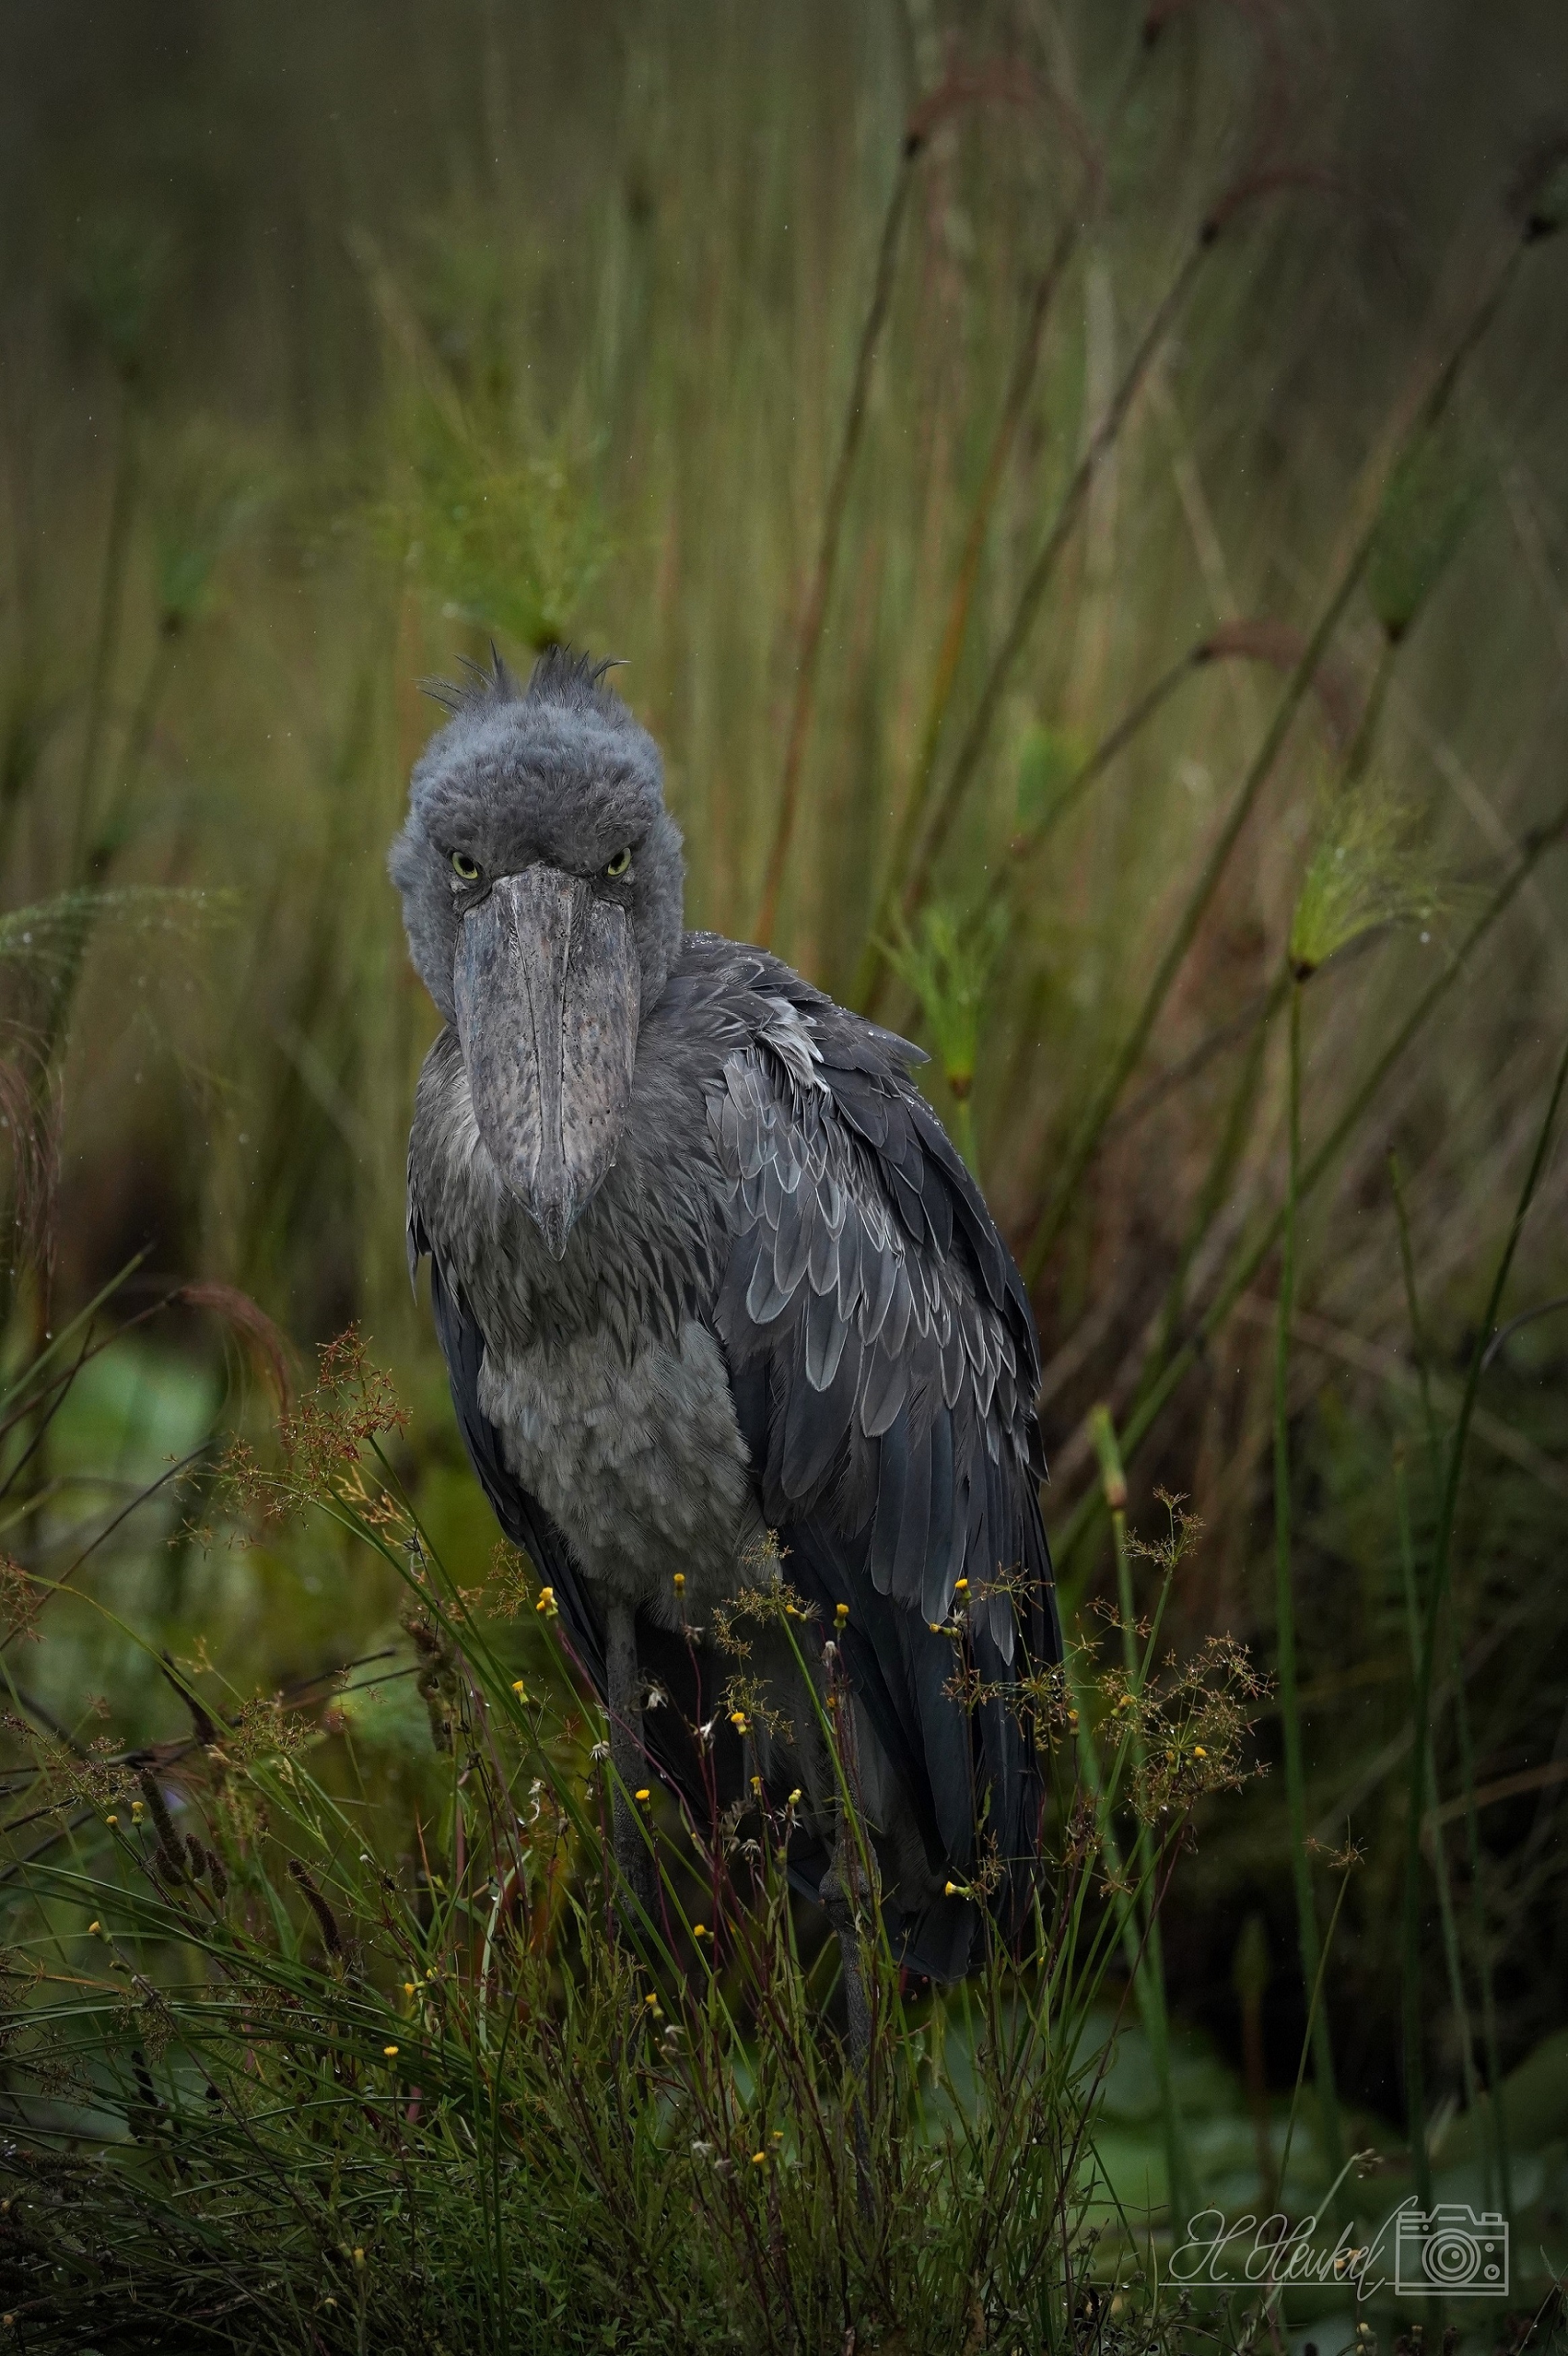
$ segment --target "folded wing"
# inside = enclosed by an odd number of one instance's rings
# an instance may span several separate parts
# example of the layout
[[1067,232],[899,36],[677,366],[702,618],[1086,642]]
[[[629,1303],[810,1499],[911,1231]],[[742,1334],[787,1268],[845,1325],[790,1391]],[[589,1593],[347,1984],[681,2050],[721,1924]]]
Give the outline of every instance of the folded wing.
[[[970,1708],[955,1692],[955,1644],[946,1624],[962,1580],[972,1666],[983,1687],[1005,1688],[1061,1652],[1049,1554],[1039,1506],[1038,1344],[1025,1290],[972,1178],[904,1069],[902,1045],[773,968],[763,1023],[728,1058],[709,1097],[709,1126],[725,1177],[732,1245],[715,1313],[766,1516],[787,1553],[786,1574],[833,1622],[839,1603],[849,1611],[843,1639],[848,1672],[917,1818],[934,1875],[963,1885],[980,1869],[976,1830],[1002,1865],[1001,1910],[1015,1915],[1029,1887],[1037,1842],[1040,1782],[1031,1740],[1002,1694]],[[912,1953],[950,1950],[959,1924],[908,1925]]]

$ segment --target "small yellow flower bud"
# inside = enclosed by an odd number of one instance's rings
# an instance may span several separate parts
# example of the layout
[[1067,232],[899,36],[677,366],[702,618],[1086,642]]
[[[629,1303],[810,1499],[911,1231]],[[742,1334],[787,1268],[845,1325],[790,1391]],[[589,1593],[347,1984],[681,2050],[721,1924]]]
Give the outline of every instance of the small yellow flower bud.
[[396,2043],[389,2043],[383,2047],[383,2053],[388,2058],[395,2057],[400,2050]]
[[949,1897],[964,1894],[960,1886],[949,1879],[944,1886],[944,1895]]
[[117,1826],[119,1820],[117,1814],[111,1814],[104,1818],[106,1825],[112,1827]]
[[659,1998],[656,1992],[649,1992],[645,1998],[645,2003],[647,2007],[656,2008],[659,2004]]
[[1209,1755],[1205,1748],[1200,1744],[1194,1747],[1194,1757],[1198,1759],[1204,1759]]
[[646,1804],[651,1798],[651,1791],[649,1787],[642,1787],[636,1790],[634,1796],[636,1802],[640,1804]]
[[100,1934],[101,1924],[97,1919],[89,1923],[88,1930],[89,1935]]
[[753,1774],[750,1780],[752,1792],[756,1794],[761,1794],[763,1788],[763,1783],[760,1775]]
[[524,1681],[520,1678],[513,1682],[511,1689],[519,1698],[526,1701],[528,1697]]
[[795,1787],[788,1796],[787,1804],[792,1807],[799,1804],[803,1796],[801,1787]]
[[357,2268],[363,2268],[365,2262],[365,2253],[363,2247],[357,2245],[353,2251],[353,2262]]
[[552,1586],[546,1585],[541,1588],[536,1605],[536,1612],[549,1616],[555,1617],[558,1610]]
[[686,1583],[686,1577],[684,1573],[677,1571],[673,1576],[673,1584],[676,1593],[679,1595],[684,1593]]
[[849,1617],[849,1609],[847,1603],[839,1602],[835,1609],[835,1616],[837,1623],[841,1627],[847,1622]]
[[955,1595],[966,1594],[969,1583],[966,1578],[961,1577],[955,1581]]
[[752,2155],[752,2165],[756,2166],[764,2166],[769,2156],[765,2150],[760,2150]]
[[416,1993],[417,1983],[413,1982],[403,1983],[404,1993],[411,1997]]
[[699,1940],[708,1935],[707,1929],[703,1923],[698,1922],[693,1925],[692,1936]]

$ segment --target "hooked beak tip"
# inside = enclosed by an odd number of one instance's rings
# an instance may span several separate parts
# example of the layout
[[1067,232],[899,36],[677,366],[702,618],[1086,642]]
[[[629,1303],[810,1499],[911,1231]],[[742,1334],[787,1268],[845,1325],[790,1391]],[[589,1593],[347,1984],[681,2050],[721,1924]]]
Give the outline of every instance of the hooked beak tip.
[[529,1205],[551,1258],[559,1263],[563,1258],[573,1223],[563,1204],[551,1201],[539,1206]]

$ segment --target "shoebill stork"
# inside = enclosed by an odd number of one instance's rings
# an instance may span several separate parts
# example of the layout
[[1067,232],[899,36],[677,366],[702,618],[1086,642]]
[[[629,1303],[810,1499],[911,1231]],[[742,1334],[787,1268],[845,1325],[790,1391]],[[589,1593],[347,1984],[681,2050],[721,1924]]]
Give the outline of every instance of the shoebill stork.
[[[413,769],[408,819],[390,853],[413,961],[444,1022],[418,1081],[408,1166],[411,1273],[429,1256],[433,1314],[468,1454],[505,1532],[529,1555],[609,1715],[617,1863],[645,1904],[654,1896],[645,1842],[626,1796],[656,1767],[702,1818],[762,1787],[779,1804],[798,1788],[789,1862],[794,1883],[821,1899],[844,1947],[855,2041],[865,2036],[848,1863],[833,1765],[785,1639],[760,1629],[750,1665],[777,1698],[777,1721],[737,1730],[720,1707],[727,1665],[710,1642],[715,1608],[763,1580],[770,1533],[806,1619],[792,1624],[844,1734],[894,1950],[917,1973],[955,1978],[971,1966],[983,1902],[1016,1922],[1034,1874],[1040,1779],[1029,1733],[997,1689],[1061,1654],[1050,1560],[1039,1505],[1038,1342],[1026,1291],[971,1175],[909,1075],[920,1051],[837,1004],[765,951],[683,926],[683,858],[655,743],[586,659],[551,649],[523,689],[497,658],[465,686],[432,689],[451,714]],[[987,1698],[967,1708],[954,1690],[956,1627]]]

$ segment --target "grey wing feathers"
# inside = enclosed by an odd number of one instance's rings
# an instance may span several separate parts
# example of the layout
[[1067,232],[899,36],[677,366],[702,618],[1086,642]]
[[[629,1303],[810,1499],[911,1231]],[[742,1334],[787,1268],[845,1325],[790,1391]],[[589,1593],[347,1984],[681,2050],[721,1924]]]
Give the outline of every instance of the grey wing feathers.
[[[729,1056],[709,1104],[710,1130],[729,1182],[732,1243],[715,1319],[738,1376],[758,1362],[767,1365],[773,1397],[764,1453],[755,1461],[771,1524],[822,1516],[848,1535],[869,1534],[874,1587],[934,1620],[946,1618],[959,1576],[976,1585],[1017,1569],[1029,1552],[1035,1483],[1042,1473],[1032,1400],[1040,1369],[1033,1329],[1019,1283],[965,1170],[916,1092],[830,1063],[802,1087],[763,1035]],[[1012,1658],[1015,1613],[998,1595],[990,1599],[987,1622],[1004,1661]]]
[[790,1576],[821,1602],[849,1605],[846,1648],[856,1686],[922,1821],[933,1864],[944,1858],[959,1881],[972,1864],[976,1806],[1008,1869],[1026,1880],[1040,1792],[1032,1748],[1001,1699],[969,1715],[952,1696],[953,1639],[931,1627],[948,1619],[958,1579],[968,1580],[974,1664],[983,1682],[1002,1685],[1060,1655],[1060,1631],[1036,1485],[1044,1473],[1033,1403],[1039,1377],[1038,1343],[1025,1290],[968,1172],[902,1067],[912,1052],[773,967],[751,1038],[730,1054],[709,1095],[709,1130],[727,1182],[731,1248],[715,1312],[766,1515],[790,1555]]

